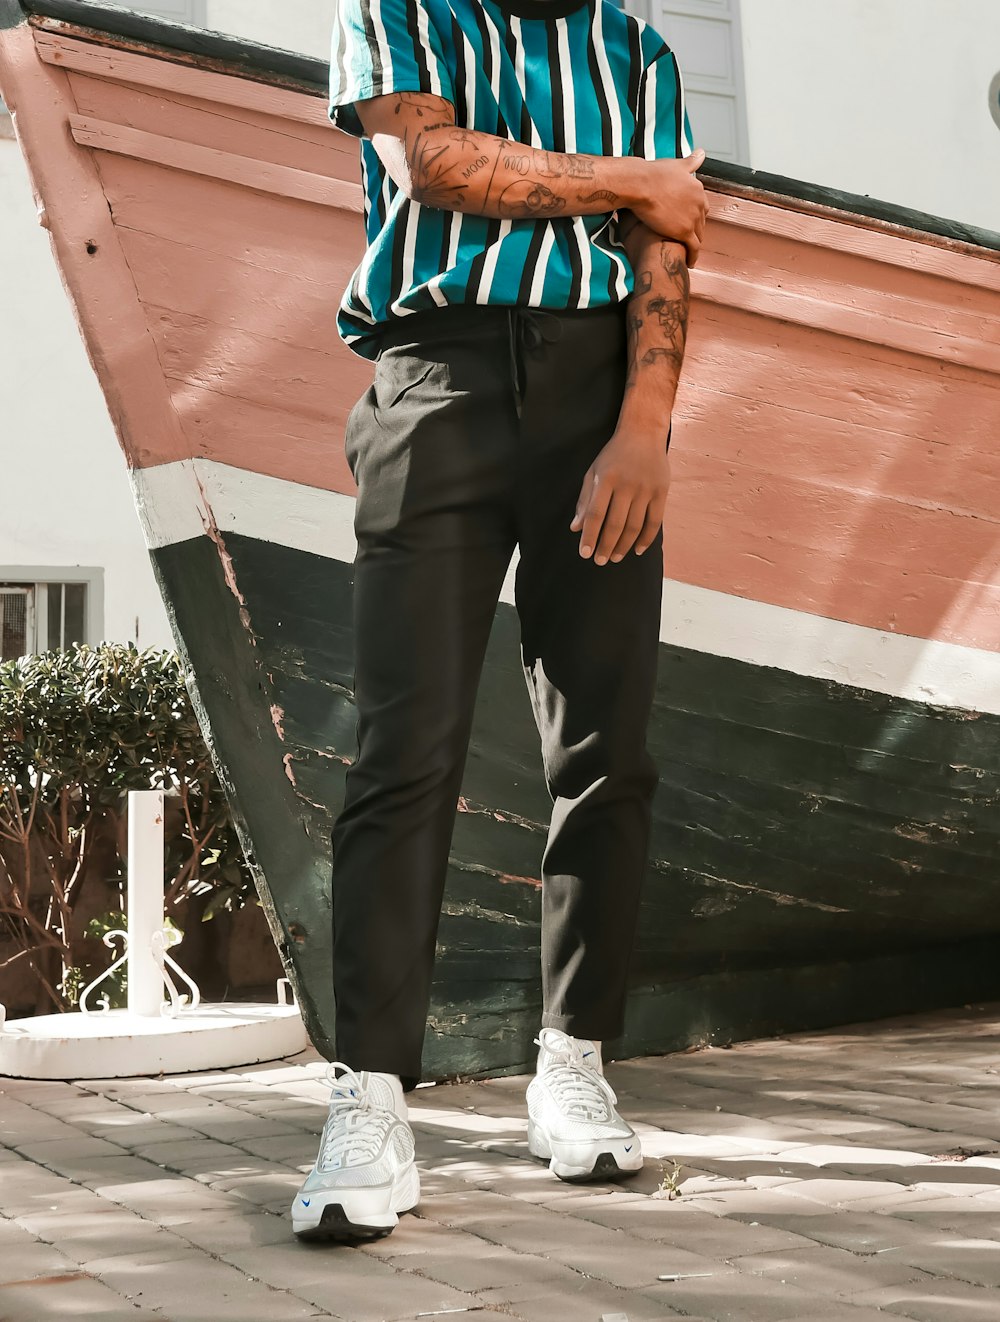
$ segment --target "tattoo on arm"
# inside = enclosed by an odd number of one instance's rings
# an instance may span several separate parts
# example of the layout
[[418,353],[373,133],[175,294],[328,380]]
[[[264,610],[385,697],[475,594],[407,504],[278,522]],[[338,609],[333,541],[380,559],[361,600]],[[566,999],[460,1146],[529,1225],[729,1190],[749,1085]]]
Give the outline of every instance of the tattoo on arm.
[[627,312],[628,370],[625,386],[625,395],[639,387],[663,395],[671,407],[681,371],[686,344],[690,296],[690,281],[687,263],[676,243],[661,240],[657,243],[644,243],[637,254],[634,286]]
[[580,154],[552,152],[441,120],[440,99],[419,93],[402,93],[395,113],[408,112],[402,136],[409,169],[412,197],[421,205],[507,219],[542,219],[561,215],[574,216],[612,212],[621,200],[612,188],[601,186],[609,177],[601,168],[602,158]]

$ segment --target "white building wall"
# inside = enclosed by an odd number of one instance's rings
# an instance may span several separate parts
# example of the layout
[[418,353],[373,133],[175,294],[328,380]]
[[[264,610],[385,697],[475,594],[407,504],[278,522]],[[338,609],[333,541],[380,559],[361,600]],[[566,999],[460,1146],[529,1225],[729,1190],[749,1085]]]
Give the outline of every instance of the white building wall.
[[1000,66],[1000,3],[996,0],[741,0],[751,165],[755,168],[873,197],[995,230],[1000,229],[1000,135],[989,111],[988,89]]
[[246,39],[324,59],[328,58],[336,0],[207,0],[208,26],[217,31],[236,34]]

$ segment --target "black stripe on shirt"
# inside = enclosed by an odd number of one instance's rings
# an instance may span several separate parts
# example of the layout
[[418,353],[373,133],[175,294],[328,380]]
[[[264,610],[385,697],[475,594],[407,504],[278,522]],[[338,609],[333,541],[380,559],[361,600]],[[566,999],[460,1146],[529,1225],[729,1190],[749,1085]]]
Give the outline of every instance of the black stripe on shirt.
[[372,64],[373,85],[377,89],[382,86],[384,73],[381,50],[377,39],[373,21],[371,16],[370,7],[366,4],[362,4],[360,8],[365,31],[366,40]]
[[420,90],[428,92],[431,90],[430,70],[426,51],[421,40],[418,25],[417,0],[406,0],[406,18],[407,30],[412,41],[414,59],[417,66]]
[[[557,24],[547,23],[547,32],[552,108],[552,130],[553,150],[562,153],[566,151],[565,123],[565,109],[563,91],[563,70],[560,57]],[[571,308],[579,306],[583,274],[573,219],[559,217],[553,220],[553,229],[565,236],[571,271],[570,288],[566,306]]]
[[[516,72],[518,44],[511,28],[502,14],[500,19],[501,29],[501,38],[512,67]],[[522,94],[521,99],[521,110],[518,141],[526,145],[531,145],[531,117]],[[515,86],[517,81],[515,72]]]
[[455,94],[456,122],[459,126],[468,126],[469,114],[466,92],[466,83],[467,79],[465,41],[463,32],[453,12],[451,18],[452,40],[456,63],[456,71],[454,80]]
[[[489,27],[481,4],[477,3],[472,6],[474,20],[478,26],[483,49],[483,65],[486,81],[492,90],[494,75],[499,72],[495,67]],[[497,112],[496,128],[492,131],[498,136],[510,138],[509,128],[499,106],[500,96],[499,78],[496,94]]]
[[[498,137],[510,138],[509,128],[499,107],[499,84],[494,97],[493,87],[494,75],[499,72],[495,65],[489,29],[481,4],[472,5],[473,15],[479,30],[482,47],[483,70],[486,83],[490,88],[490,95],[497,103],[496,127],[493,131]],[[482,247],[470,265],[467,290],[477,296],[489,251],[499,240],[503,221],[499,218],[490,218],[485,234]]]
[[602,3],[602,0],[589,0],[589,5],[591,20],[587,35],[588,64],[597,99],[601,121],[602,155],[611,156],[613,151],[610,110],[598,61],[594,35],[594,21],[595,3]]
[[532,228],[532,232],[527,251],[518,290],[516,302],[521,306],[527,306],[536,271],[539,257],[547,228],[546,222],[537,219]]
[[[613,155],[613,139],[610,109],[605,90],[597,55],[594,30],[596,7],[603,0],[589,0],[591,22],[587,33],[588,65],[598,104],[601,122],[602,144],[602,155],[607,156]],[[610,268],[608,274],[607,289],[609,301],[613,302],[617,300],[616,268],[614,262],[609,258]]]
[[[635,23],[631,22],[628,24],[629,68],[627,86],[627,103],[637,117],[641,112],[639,101],[642,85],[643,59],[639,29]],[[640,141],[637,128],[633,138],[634,143]]]
[[670,55],[670,68],[675,81],[675,158],[680,159],[683,154],[683,105],[681,91],[681,77],[676,58],[671,50]]

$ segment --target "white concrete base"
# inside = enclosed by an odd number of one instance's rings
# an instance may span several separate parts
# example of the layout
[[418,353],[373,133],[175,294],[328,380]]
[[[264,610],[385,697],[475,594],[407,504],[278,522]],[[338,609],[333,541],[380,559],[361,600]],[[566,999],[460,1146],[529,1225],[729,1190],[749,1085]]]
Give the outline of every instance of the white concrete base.
[[296,1005],[234,1003],[202,1004],[172,1016],[138,1016],[121,1009],[96,1014],[66,1013],[0,1022],[0,1076],[60,1080],[129,1077],[228,1068],[282,1058],[303,1051],[308,1045],[306,1030]]

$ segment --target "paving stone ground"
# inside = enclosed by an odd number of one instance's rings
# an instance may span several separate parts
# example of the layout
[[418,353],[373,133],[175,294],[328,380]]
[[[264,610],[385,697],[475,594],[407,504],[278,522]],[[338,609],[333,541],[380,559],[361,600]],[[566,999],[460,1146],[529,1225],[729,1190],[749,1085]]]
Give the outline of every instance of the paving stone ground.
[[302,1245],[291,1234],[288,1203],[312,1160],[325,1113],[324,1063],[315,1052],[243,1069],[132,1080],[0,1081],[0,1320],[34,1322],[57,1316],[113,1322],[273,1322],[310,1318],[368,1322],[475,1315],[535,1322],[628,1322],[680,1316],[717,1322],[884,1322],[1000,1322],[1000,1003],[609,1065],[621,1110],[642,1133],[646,1168],[626,1181],[581,1187],[561,1183],[527,1154],[523,1077],[422,1087],[410,1096],[422,1178],[422,1201],[388,1238],[360,1247]]

